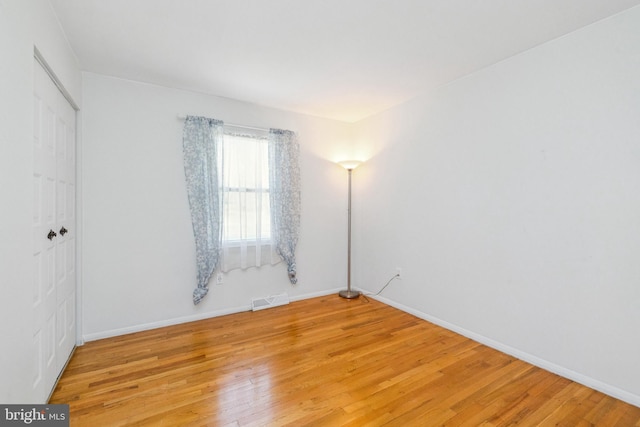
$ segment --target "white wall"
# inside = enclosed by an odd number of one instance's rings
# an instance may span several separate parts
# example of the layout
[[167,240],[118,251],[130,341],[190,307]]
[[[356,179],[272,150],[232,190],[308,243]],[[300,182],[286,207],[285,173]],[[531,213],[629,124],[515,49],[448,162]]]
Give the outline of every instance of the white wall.
[[372,158],[354,173],[354,208],[356,285],[376,291],[402,266],[403,280],[394,282],[382,293],[387,301],[619,397],[640,406],[640,371],[638,367],[640,319],[640,6],[516,56],[357,124],[358,151]]
[[[351,127],[343,123],[275,110],[228,99],[133,82],[87,73],[84,77],[83,147],[84,259],[84,337],[89,340],[111,335],[188,320],[248,309],[252,298],[287,292],[294,298],[330,292],[345,285],[346,267],[346,218],[346,175],[343,169],[331,162],[349,156],[345,151],[351,139]],[[298,284],[291,287],[283,264],[227,273],[222,286],[211,284],[209,293],[197,307],[192,304],[192,292],[196,284],[195,251],[185,186],[182,156],[182,121],[177,119],[178,114],[204,115],[237,124],[288,129],[298,132],[301,150],[302,207],[301,232],[297,254]]]
[[81,100],[81,76],[75,61],[48,1],[42,0],[0,0],[0,112],[0,204],[0,297],[0,335],[2,339],[0,346],[0,403],[20,403],[35,402],[30,390],[35,374],[32,364],[32,327],[31,312],[33,275],[32,266],[32,178],[33,162],[32,158],[33,124],[33,68],[34,46],[37,47],[77,103]]

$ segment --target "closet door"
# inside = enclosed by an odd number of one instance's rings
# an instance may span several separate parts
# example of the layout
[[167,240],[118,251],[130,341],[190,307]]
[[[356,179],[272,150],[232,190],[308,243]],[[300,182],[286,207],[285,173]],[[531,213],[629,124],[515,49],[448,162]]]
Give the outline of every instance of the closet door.
[[34,367],[33,390],[38,402],[45,402],[50,394],[75,345],[76,329],[76,290],[75,253],[76,243],[75,134],[75,111],[37,60],[34,59],[34,134],[33,138],[34,154],[33,181],[33,249],[34,274],[33,293],[33,343]]

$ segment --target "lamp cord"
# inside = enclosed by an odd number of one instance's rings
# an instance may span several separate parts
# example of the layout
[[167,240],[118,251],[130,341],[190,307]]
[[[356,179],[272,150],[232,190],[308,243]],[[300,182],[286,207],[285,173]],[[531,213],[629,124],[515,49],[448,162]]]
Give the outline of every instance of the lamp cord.
[[370,293],[362,293],[362,296],[369,302],[368,298],[365,297],[370,296],[379,296],[386,287],[395,279],[401,276],[399,275],[401,274],[395,274],[395,275],[391,277],[388,281],[378,292],[374,294]]

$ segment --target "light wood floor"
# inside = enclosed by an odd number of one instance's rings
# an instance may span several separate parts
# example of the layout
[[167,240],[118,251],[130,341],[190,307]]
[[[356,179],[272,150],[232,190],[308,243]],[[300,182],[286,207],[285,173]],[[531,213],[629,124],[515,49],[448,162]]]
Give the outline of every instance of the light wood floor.
[[640,426],[640,409],[530,365],[374,300],[344,300],[335,295],[297,302],[257,312],[248,312],[92,342],[77,349],[52,398],[50,403],[70,403],[71,426],[264,426],[481,426]]

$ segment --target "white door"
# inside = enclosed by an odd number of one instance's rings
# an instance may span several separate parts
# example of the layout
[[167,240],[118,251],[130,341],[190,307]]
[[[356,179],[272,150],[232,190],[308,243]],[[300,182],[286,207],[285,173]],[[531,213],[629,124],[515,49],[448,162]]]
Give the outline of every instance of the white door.
[[39,402],[45,402],[50,394],[75,345],[76,330],[75,309],[76,289],[75,256],[76,239],[75,140],[75,111],[37,60],[34,59],[34,138],[33,201],[34,205],[33,220],[33,251],[34,273],[33,296],[34,394]]

